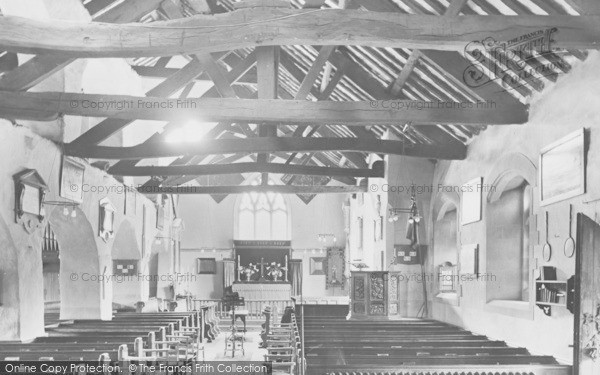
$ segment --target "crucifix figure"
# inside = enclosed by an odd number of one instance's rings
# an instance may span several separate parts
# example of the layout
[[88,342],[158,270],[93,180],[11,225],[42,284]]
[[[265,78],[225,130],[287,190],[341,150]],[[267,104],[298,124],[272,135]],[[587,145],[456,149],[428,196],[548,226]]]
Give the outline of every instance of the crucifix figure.
[[261,261],[257,264],[260,266],[260,281],[265,281],[264,274],[265,266],[269,264],[265,262],[264,263],[264,259],[265,258],[261,257]]

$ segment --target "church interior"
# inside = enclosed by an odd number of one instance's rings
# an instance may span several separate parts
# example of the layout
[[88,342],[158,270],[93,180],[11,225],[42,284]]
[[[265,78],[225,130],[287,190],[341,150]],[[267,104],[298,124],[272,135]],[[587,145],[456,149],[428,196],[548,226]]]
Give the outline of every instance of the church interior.
[[0,204],[0,373],[12,373],[20,366],[61,361],[113,366],[127,364],[120,373],[151,374],[151,363],[202,366],[248,361],[243,370],[203,370],[199,372],[237,372],[305,375],[456,374],[600,375],[600,23],[600,0],[0,0]]

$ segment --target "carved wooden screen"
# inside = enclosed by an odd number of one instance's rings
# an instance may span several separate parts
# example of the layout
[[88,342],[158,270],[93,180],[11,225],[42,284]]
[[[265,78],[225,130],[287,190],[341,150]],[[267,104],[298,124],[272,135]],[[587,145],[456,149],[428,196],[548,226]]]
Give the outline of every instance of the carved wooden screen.
[[366,279],[367,274],[362,272],[360,273],[356,272],[352,272],[351,278],[352,280],[352,293],[351,298],[352,304],[352,308],[351,315],[366,315],[367,298],[366,297],[367,277]]
[[389,289],[388,296],[389,296],[388,311],[388,315],[392,316],[393,315],[399,315],[400,309],[399,286],[399,282],[404,279],[400,272],[389,272],[389,281],[388,285]]
[[351,314],[354,316],[388,316],[388,272],[375,271],[369,272],[352,272],[352,288],[351,299],[352,309]]

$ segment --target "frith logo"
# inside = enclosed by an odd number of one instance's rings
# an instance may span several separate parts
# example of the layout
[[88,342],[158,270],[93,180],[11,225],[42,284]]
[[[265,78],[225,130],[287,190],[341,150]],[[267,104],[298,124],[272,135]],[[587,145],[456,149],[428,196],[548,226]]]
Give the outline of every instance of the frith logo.
[[[463,80],[469,86],[474,88],[480,87],[497,79],[506,90],[521,85],[522,81],[527,79],[533,75],[547,76],[556,74],[556,72],[565,70],[562,60],[555,58],[552,46],[554,42],[553,35],[559,31],[556,27],[551,29],[540,30],[520,36],[504,42],[499,42],[492,37],[469,43],[465,48],[465,55],[469,56],[476,61],[464,71]],[[535,64],[530,63],[537,59]]]

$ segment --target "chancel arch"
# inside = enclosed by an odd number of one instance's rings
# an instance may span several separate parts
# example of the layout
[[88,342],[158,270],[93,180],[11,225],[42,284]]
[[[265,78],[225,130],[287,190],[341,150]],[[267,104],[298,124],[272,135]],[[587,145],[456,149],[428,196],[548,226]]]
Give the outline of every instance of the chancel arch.
[[492,187],[488,193],[485,212],[486,234],[486,272],[494,277],[495,281],[487,283],[486,289],[487,301],[494,306],[510,307],[510,310],[530,311],[532,307],[533,293],[532,266],[533,254],[533,241],[535,230],[533,218],[533,203],[535,198],[536,170],[535,166],[525,155],[518,153],[510,154],[499,160],[493,168],[487,179]]

